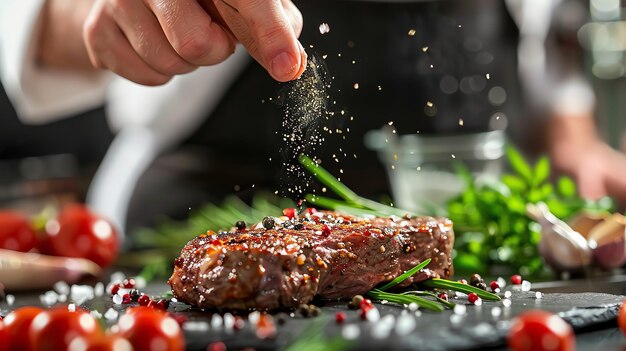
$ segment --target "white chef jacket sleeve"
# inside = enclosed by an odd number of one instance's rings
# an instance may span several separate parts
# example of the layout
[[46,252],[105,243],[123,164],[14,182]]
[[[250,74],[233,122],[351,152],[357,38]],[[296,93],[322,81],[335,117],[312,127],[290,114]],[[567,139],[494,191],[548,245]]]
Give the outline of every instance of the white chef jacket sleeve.
[[36,124],[46,123],[96,107],[103,103],[110,74],[103,72],[73,72],[41,67],[36,64],[35,50],[37,45],[40,20],[40,13],[45,0],[1,0],[0,5],[0,80],[20,119],[25,123]]

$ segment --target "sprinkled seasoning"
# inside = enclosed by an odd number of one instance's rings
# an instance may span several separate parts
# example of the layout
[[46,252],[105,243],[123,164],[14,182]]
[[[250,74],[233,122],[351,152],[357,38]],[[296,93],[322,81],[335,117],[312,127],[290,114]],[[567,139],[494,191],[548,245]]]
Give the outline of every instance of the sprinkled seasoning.
[[274,218],[270,216],[268,216],[263,218],[262,223],[263,227],[268,230],[274,228],[275,222]]

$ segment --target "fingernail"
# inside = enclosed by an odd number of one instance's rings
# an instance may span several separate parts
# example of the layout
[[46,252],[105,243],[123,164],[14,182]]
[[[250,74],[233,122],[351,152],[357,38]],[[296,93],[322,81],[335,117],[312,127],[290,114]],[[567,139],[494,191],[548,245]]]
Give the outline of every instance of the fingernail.
[[283,52],[274,57],[274,58],[271,62],[271,72],[273,76],[279,80],[289,80],[293,78],[295,71],[299,69],[299,64],[297,60],[292,57],[291,55],[286,52]]

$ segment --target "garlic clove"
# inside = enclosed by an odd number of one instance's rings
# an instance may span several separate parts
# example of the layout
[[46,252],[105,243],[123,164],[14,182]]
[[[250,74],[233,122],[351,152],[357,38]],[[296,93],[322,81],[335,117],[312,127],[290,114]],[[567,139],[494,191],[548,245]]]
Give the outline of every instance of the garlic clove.
[[0,249],[0,280],[6,289],[12,291],[42,289],[50,289],[56,282],[63,281],[69,284],[73,284],[86,277],[97,277],[102,273],[102,269],[96,264],[90,260],[79,258],[72,258],[51,256],[34,253],[26,253],[10,250]]
[[613,214],[595,227],[589,234],[589,244],[593,251],[593,258],[595,263],[600,267],[606,269],[612,269],[620,267],[626,263],[626,217],[620,214]]
[[606,218],[610,217],[610,213],[603,211],[600,212],[582,211],[575,216],[567,222],[570,227],[574,230],[579,233],[584,237],[588,239],[590,233],[594,227],[603,222]]
[[527,204],[527,213],[541,225],[541,232],[542,236],[539,245],[540,252],[546,262],[555,269],[561,271],[573,271],[578,270],[590,264],[592,260],[592,253],[587,241],[582,235],[574,230],[566,223],[559,219],[550,212],[546,204],[542,203],[536,204]]

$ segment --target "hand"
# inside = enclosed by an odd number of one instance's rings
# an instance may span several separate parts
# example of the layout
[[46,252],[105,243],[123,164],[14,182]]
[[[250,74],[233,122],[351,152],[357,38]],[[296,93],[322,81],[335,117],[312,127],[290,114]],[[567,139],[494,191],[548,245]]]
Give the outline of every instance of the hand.
[[237,40],[241,41],[254,58],[278,81],[288,81],[298,78],[306,65],[306,54],[297,39],[302,27],[302,16],[291,0],[96,0],[83,28],[83,35],[91,63],[97,68],[106,68],[132,81],[146,85],[157,85],[164,84],[175,75],[189,72],[200,66],[212,65],[222,62],[234,52]]
[[550,121],[549,140],[551,155],[554,165],[557,170],[571,175],[576,181],[580,195],[586,198],[595,199],[605,196],[610,196],[623,206],[626,206],[626,177],[622,177],[626,172],[626,154],[614,150],[597,136],[593,116],[561,117],[553,117]]

